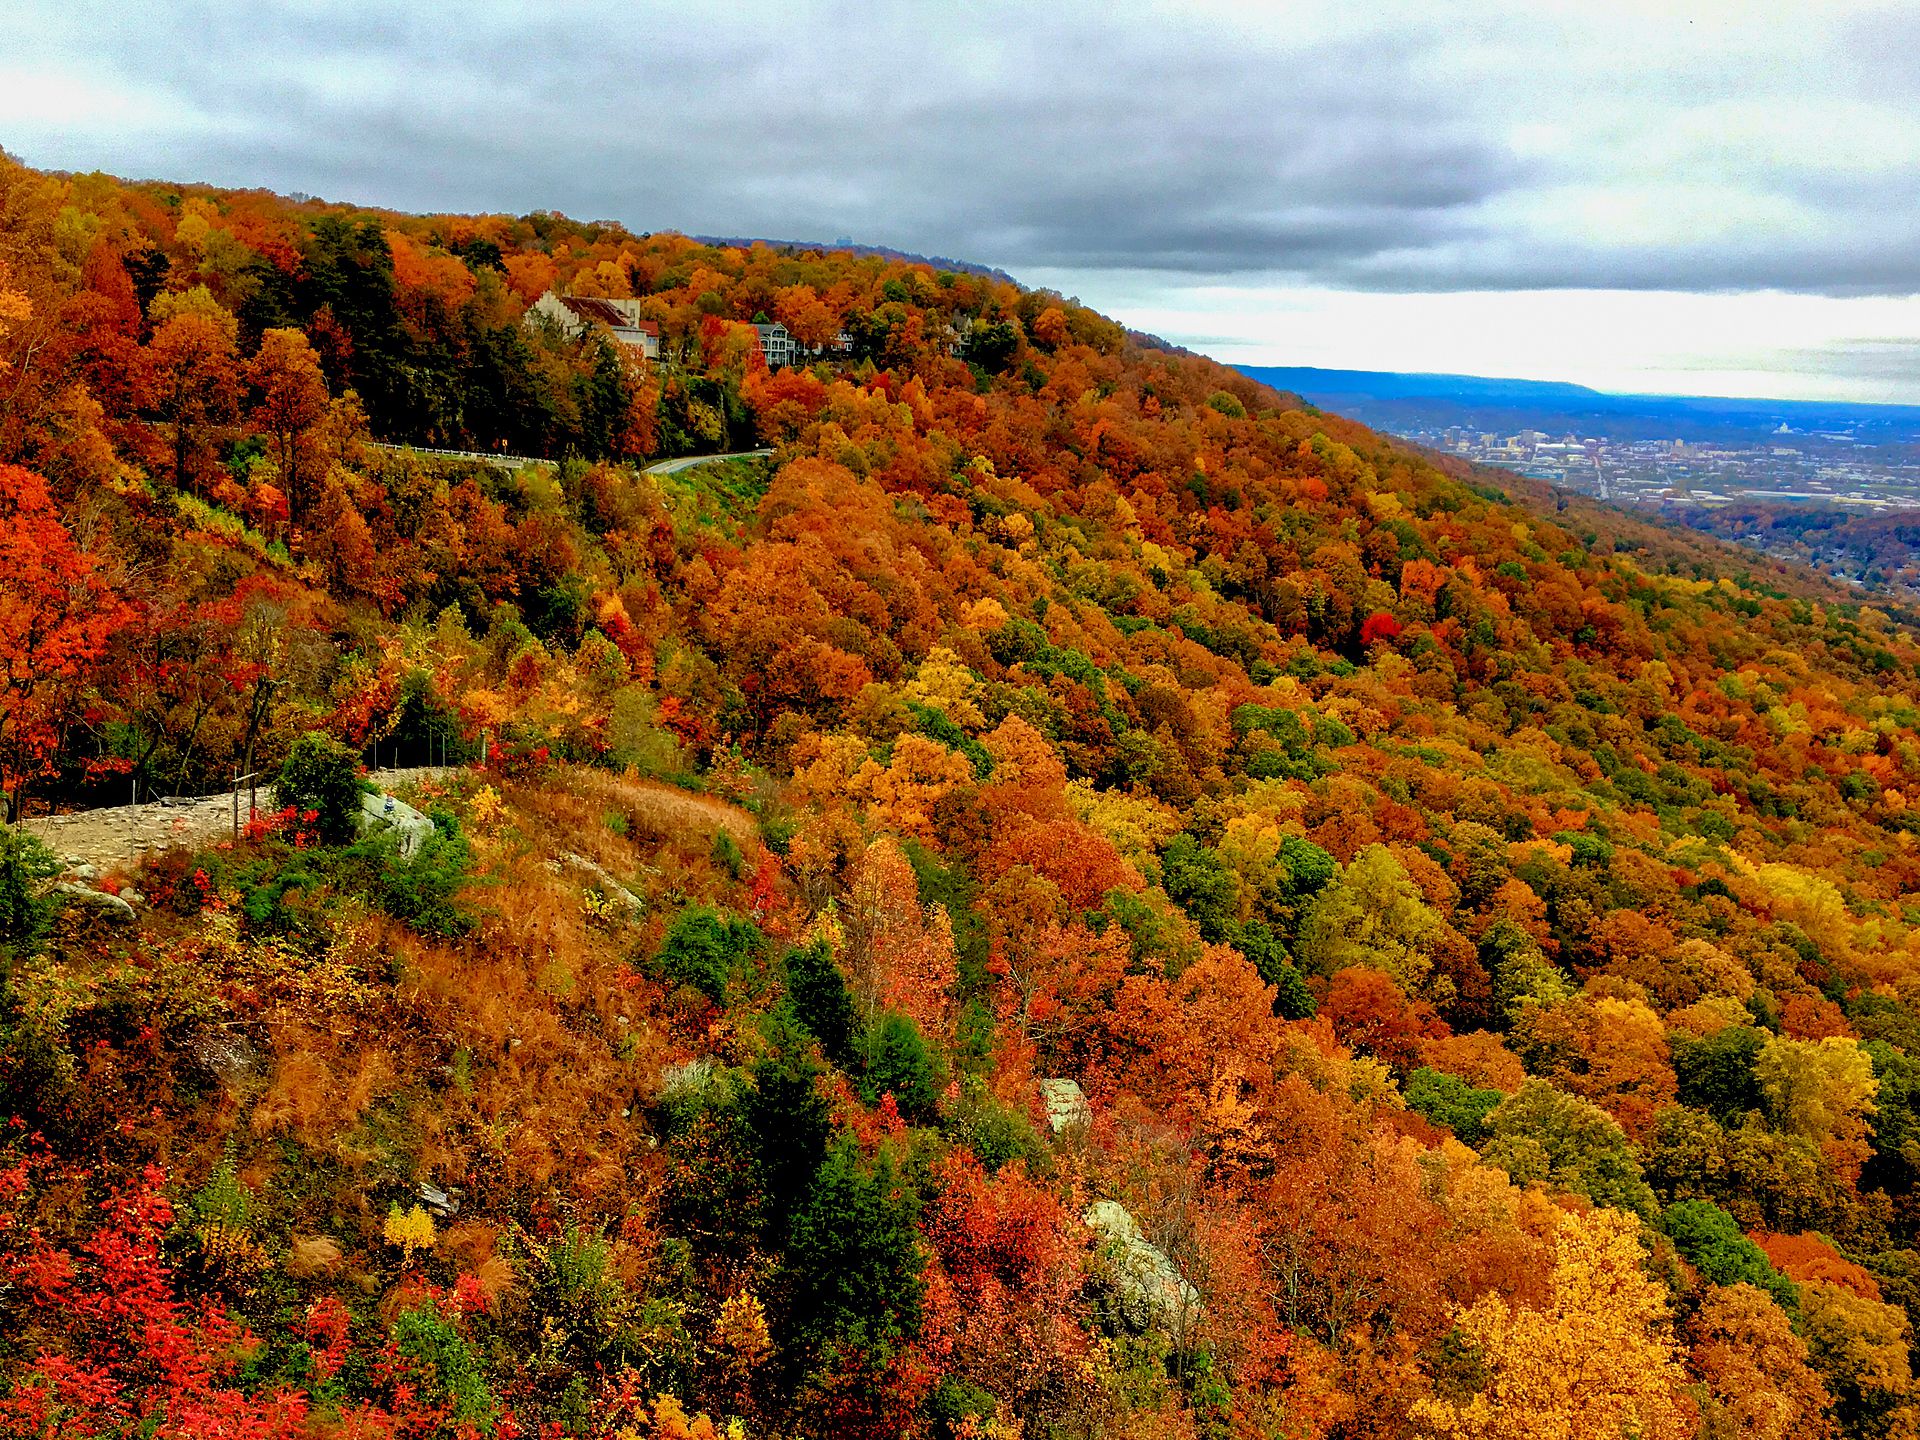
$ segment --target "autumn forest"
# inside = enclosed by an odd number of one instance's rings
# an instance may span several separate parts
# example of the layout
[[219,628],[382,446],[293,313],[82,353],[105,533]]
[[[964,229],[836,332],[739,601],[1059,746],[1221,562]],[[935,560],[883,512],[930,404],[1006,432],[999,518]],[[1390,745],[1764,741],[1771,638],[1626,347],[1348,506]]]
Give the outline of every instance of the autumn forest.
[[[0,155],[0,990],[0,1437],[473,1437],[1436,1440],[1920,1437],[1920,638],[1906,618],[1805,572],[1379,436],[1048,292],[885,254],[701,242],[556,215],[412,216],[253,192],[36,172]],[[234,790],[238,824],[115,848],[111,818]],[[558,323],[547,296],[606,302],[627,327]]]

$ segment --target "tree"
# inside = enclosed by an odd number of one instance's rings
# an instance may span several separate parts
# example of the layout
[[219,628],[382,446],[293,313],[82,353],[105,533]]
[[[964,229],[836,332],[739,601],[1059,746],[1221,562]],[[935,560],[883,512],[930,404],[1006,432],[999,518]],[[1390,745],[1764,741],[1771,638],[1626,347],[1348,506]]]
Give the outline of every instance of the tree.
[[1354,965],[1383,971],[1406,991],[1416,989],[1431,967],[1430,951],[1442,922],[1424,900],[1403,866],[1384,845],[1374,844],[1360,850],[1338,881],[1323,893],[1308,913],[1300,938],[1299,953],[1303,965],[1313,973],[1329,975]]
[[1878,1089],[1870,1057],[1851,1038],[1831,1037],[1813,1042],[1776,1037],[1767,1042],[1755,1062],[1756,1079],[1775,1125],[1814,1144],[1848,1180],[1856,1180],[1871,1151],[1866,1121],[1874,1112],[1874,1097]]
[[1836,1284],[1817,1280],[1802,1287],[1807,1347],[1813,1365],[1822,1373],[1837,1402],[1836,1410],[1846,1435],[1912,1435],[1920,1425],[1920,1404],[1916,1404],[1908,1340],[1910,1328],[1906,1315],[1897,1307],[1870,1300]]
[[1634,1217],[1603,1209],[1559,1218],[1554,1238],[1555,1256],[1545,1304],[1513,1306],[1492,1293],[1455,1314],[1455,1326],[1476,1354],[1486,1382],[1476,1393],[1419,1400],[1413,1407],[1414,1420],[1430,1435],[1448,1440],[1584,1440],[1588,1437],[1633,1435],[1641,1440],[1680,1440],[1694,1433],[1682,1387],[1685,1377],[1672,1342],[1663,1288],[1646,1274]]
[[60,859],[33,834],[14,826],[0,825],[0,1023],[8,1018],[9,1004],[8,983],[13,962],[35,955],[55,909],[52,899],[44,893],[44,883],[61,873]]
[[1747,1113],[1761,1108],[1762,1098],[1756,1074],[1756,1064],[1769,1036],[1751,1025],[1729,1025],[1712,1034],[1693,1039],[1680,1039],[1673,1045],[1673,1061],[1678,1083],[1678,1098],[1683,1105],[1708,1111],[1723,1123],[1735,1124]]
[[1528,1006],[1515,1026],[1509,1043],[1526,1060],[1529,1071],[1605,1108],[1636,1139],[1644,1138],[1651,1128],[1655,1111],[1673,1101],[1676,1085],[1662,1020],[1650,1007],[1636,997],[1599,993],[1584,993],[1551,1007]]
[[1539,1180],[1586,1196],[1597,1204],[1617,1207],[1650,1219],[1655,1211],[1654,1198],[1624,1132],[1603,1110],[1588,1102],[1566,1094],[1545,1080],[1531,1080],[1492,1111],[1487,1120],[1493,1136],[1482,1156],[1521,1182]]
[[872,1035],[867,1047],[870,1057],[861,1083],[863,1096],[871,1103],[877,1103],[883,1095],[891,1095],[901,1116],[910,1123],[925,1124],[933,1118],[937,1098],[935,1064],[919,1029],[910,1016],[890,1011],[877,1016],[871,1027]]
[[77,545],[57,515],[43,478],[30,471],[0,463],[0,619],[0,788],[7,797],[9,815],[17,819],[28,782],[48,772],[54,757],[63,711],[131,612],[107,580],[98,557]]
[[759,960],[766,948],[766,936],[749,920],[708,907],[691,907],[677,916],[662,944],[657,963],[661,972],[671,981],[694,988],[718,1006],[727,1001],[729,983],[746,967]]
[[319,732],[307,732],[296,741],[282,766],[275,797],[282,806],[290,806],[303,814],[312,814],[314,827],[323,843],[338,845],[349,842],[356,836],[364,789],[358,777],[358,758],[346,746]]
[[818,1364],[832,1347],[845,1347],[881,1358],[910,1340],[920,1324],[924,1294],[922,1254],[916,1225],[918,1202],[889,1155],[883,1154],[869,1165],[850,1138],[839,1142],[826,1157],[804,1206],[796,1218],[785,1252],[784,1273],[791,1297],[784,1340],[794,1361],[803,1367]]
[[1405,1073],[1419,1057],[1422,1039],[1445,1030],[1425,1004],[1410,1002],[1397,985],[1381,971],[1355,966],[1335,973],[1316,1012],[1331,1023],[1342,1042],[1372,1055]]
[[830,1106],[817,1088],[820,1068],[811,1057],[810,1038],[787,1009],[775,1009],[766,1020],[767,1053],[753,1066],[754,1087],[744,1102],[744,1116],[754,1144],[769,1223],[775,1239],[780,1239],[807,1195],[824,1157],[833,1128]]
[[1791,1281],[1777,1271],[1763,1250],[1745,1235],[1731,1215],[1713,1203],[1703,1200],[1686,1200],[1669,1206],[1660,1219],[1661,1228],[1673,1239],[1682,1256],[1716,1286],[1747,1284],[1768,1294],[1787,1314],[1798,1314],[1800,1296]]
[[1749,1284],[1717,1285],[1685,1322],[1682,1335],[1690,1346],[1690,1368],[1699,1378],[1703,1413],[1701,1435],[1712,1440],[1748,1437],[1752,1440],[1830,1440],[1834,1432],[1828,1412],[1833,1400],[1817,1374],[1809,1366],[1807,1344],[1793,1332],[1786,1315],[1766,1295]]
[[237,410],[240,374],[237,363],[237,321],[202,286],[184,294],[161,296],[152,307],[156,327],[146,352],[148,405],[171,428],[172,482],[177,490],[199,489],[196,479],[203,429],[230,421]]
[[807,945],[790,950],[785,958],[786,992],[797,1019],[816,1037],[826,1057],[843,1066],[851,1064],[855,1055],[855,1041],[858,1025],[848,987],[825,939],[817,939]]
[[301,330],[274,329],[264,332],[259,348],[248,367],[247,376],[256,394],[251,417],[270,439],[292,524],[300,523],[306,494],[301,480],[305,437],[327,414],[329,397],[318,356]]
[[1465,1080],[1422,1065],[1409,1076],[1404,1092],[1407,1107],[1435,1124],[1450,1129],[1464,1144],[1477,1145],[1487,1138],[1486,1118],[1506,1097],[1501,1090],[1474,1087]]
[[885,838],[870,845],[854,870],[848,899],[847,919],[855,989],[864,1023],[875,1024],[881,1009],[892,1009],[912,1018],[921,1031],[938,1039],[952,1035],[957,964],[951,926],[943,908],[921,906],[916,874],[897,842]]

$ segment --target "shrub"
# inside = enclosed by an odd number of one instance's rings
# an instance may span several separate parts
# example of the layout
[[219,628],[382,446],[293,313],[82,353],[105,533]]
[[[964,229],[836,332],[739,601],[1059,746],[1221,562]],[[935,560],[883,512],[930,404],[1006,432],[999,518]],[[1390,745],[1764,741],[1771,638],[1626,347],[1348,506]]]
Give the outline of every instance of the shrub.
[[656,962],[667,979],[697,990],[718,1005],[725,1003],[728,984],[738,971],[764,954],[767,940],[759,928],[741,917],[730,916],[708,906],[685,910],[671,925]]
[[725,829],[716,832],[710,856],[714,864],[726,872],[730,878],[738,880],[744,871],[744,857],[737,843]]
[[19,827],[0,825],[0,989],[4,989],[7,959],[27,959],[36,952],[50,922],[56,904],[44,891],[44,882],[59,874],[62,866],[57,856],[37,837]]
[[495,1417],[495,1401],[488,1388],[479,1356],[461,1332],[432,1305],[424,1305],[397,1315],[392,1330],[393,1347],[421,1383],[425,1397],[443,1402],[449,1409],[448,1418],[465,1433],[491,1431]]
[[319,732],[307,732],[296,741],[282,767],[277,787],[277,799],[282,806],[291,805],[303,814],[314,811],[316,828],[323,843],[338,845],[350,842],[357,835],[359,814],[364,787],[357,774],[358,757],[344,745]]
[[962,1100],[950,1111],[943,1129],[954,1144],[967,1146],[988,1171],[995,1172],[1015,1160],[1024,1160],[1030,1166],[1038,1164],[1044,1154],[1040,1140],[1027,1116],[993,1096],[977,1078],[968,1079]]
[[432,836],[423,839],[411,860],[399,856],[399,833],[387,829],[369,836],[348,852],[358,864],[360,885],[386,913],[422,933],[454,938],[465,934],[472,928],[472,917],[456,903],[456,896],[471,881],[472,849],[451,813],[437,810],[431,814],[436,828]]

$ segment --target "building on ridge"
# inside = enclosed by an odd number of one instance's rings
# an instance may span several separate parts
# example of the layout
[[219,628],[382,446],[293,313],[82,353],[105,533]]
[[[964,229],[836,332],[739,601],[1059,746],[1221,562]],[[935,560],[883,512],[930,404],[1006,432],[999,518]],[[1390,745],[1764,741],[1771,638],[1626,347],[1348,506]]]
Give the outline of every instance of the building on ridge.
[[565,295],[549,290],[528,308],[527,315],[555,324],[565,334],[579,339],[598,331],[622,346],[638,351],[647,361],[657,361],[660,353],[660,332],[656,322],[641,319],[639,300]]

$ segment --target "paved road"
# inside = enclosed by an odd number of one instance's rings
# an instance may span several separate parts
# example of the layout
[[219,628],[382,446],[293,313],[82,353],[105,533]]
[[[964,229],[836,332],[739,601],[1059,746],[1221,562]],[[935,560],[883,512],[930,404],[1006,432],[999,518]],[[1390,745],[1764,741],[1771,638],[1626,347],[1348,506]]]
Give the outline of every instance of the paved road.
[[763,448],[742,452],[732,452],[724,454],[689,456],[656,462],[646,467],[643,473],[659,475],[669,475],[694,466],[733,459],[766,457],[775,453],[770,449]]
[[[96,809],[24,821],[25,828],[45,841],[64,861],[89,863],[103,872],[131,868],[146,854],[183,846],[197,848],[232,836],[234,797],[223,794],[166,804],[158,802]],[[368,777],[383,788],[444,772],[444,766],[374,771]],[[268,814],[275,807],[272,787],[262,787],[258,793],[259,809]],[[239,808],[242,823],[247,819],[244,797]]]

